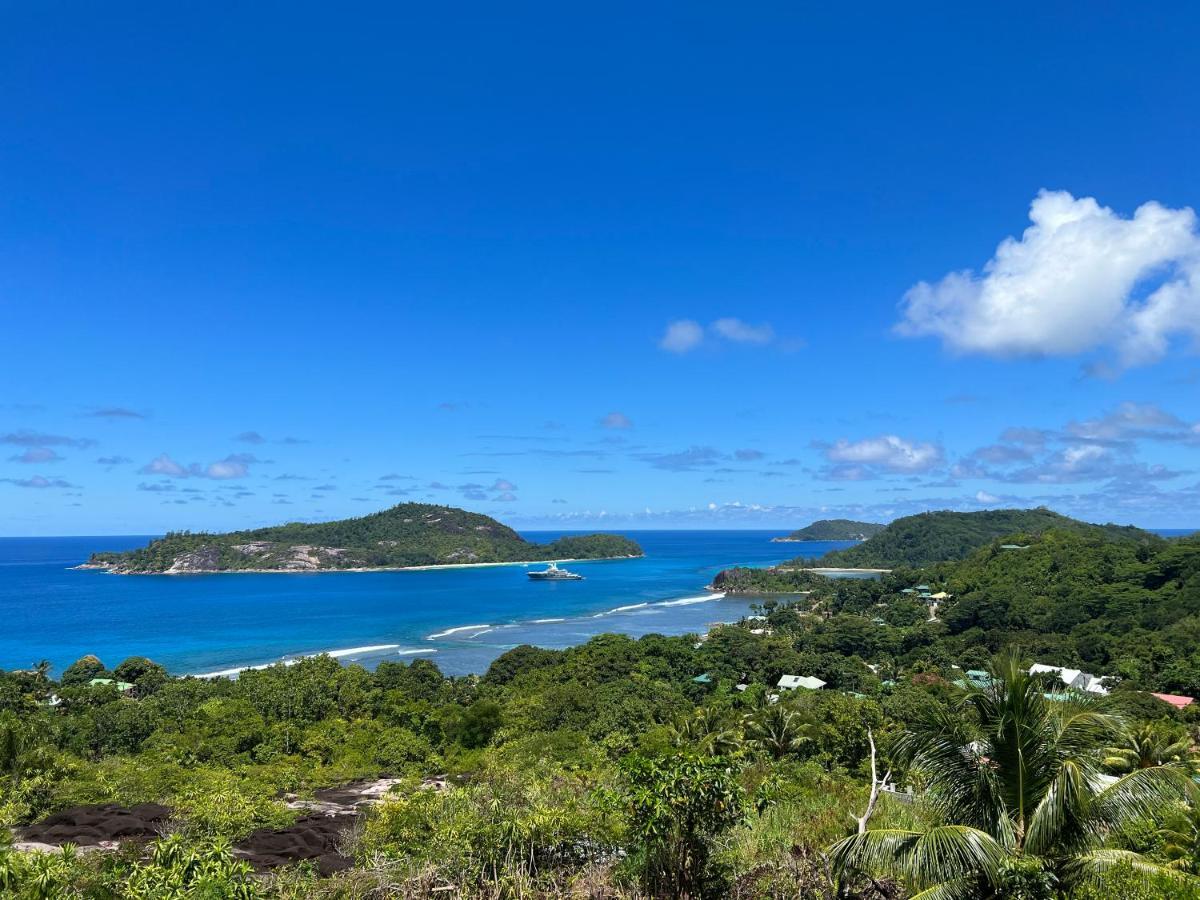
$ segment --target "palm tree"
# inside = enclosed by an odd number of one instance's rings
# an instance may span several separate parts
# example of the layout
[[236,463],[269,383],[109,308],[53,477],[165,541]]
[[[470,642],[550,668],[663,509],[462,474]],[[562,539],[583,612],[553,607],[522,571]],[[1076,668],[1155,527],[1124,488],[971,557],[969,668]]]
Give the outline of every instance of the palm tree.
[[706,756],[728,756],[740,749],[743,742],[742,734],[738,729],[728,724],[721,712],[710,707],[702,707],[696,709],[692,714],[679,720],[671,728],[672,743],[678,747],[693,747]]
[[996,661],[990,687],[968,689],[958,711],[942,713],[924,725],[914,723],[897,744],[897,755],[923,776],[927,789],[926,798],[945,823],[922,830],[874,829],[847,838],[830,848],[837,869],[887,873],[905,879],[920,900],[994,896],[1008,872],[1036,870],[1068,890],[1077,884],[1099,881],[1112,867],[1129,866],[1141,875],[1186,878],[1131,851],[1105,848],[1102,840],[1111,829],[1134,818],[1160,813],[1183,794],[1187,774],[1179,767],[1154,765],[1115,779],[1102,773],[1103,749],[1123,729],[1124,721],[1112,712],[1108,700],[1079,699],[1047,701],[1039,684],[1025,672],[1016,655]]
[[1116,772],[1128,772],[1171,764],[1180,764],[1188,761],[1190,754],[1190,741],[1187,735],[1177,736],[1157,724],[1142,724],[1121,734],[1117,745],[1104,748],[1104,767]]
[[1162,843],[1163,851],[1169,860],[1168,867],[1195,875],[1200,873],[1200,790],[1193,783],[1188,789],[1188,802],[1177,811],[1168,824],[1157,832]]
[[815,727],[805,720],[800,713],[787,707],[783,702],[777,702],[766,707],[747,720],[746,731],[748,739],[778,760],[799,749],[802,745],[810,740]]

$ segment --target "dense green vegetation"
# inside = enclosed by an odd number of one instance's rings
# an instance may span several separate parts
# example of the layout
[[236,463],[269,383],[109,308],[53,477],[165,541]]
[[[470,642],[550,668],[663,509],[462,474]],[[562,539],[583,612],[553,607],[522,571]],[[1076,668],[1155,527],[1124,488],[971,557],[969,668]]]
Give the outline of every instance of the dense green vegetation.
[[[567,897],[816,898],[991,897],[1018,900],[1200,900],[1200,790],[1193,785],[1200,709],[1177,710],[1145,692],[1200,693],[1200,539],[1138,542],[1087,529],[1047,530],[1015,542],[1002,537],[966,558],[865,580],[831,579],[798,569],[764,576],[805,595],[764,597],[756,618],[711,630],[706,639],[604,636],[563,652],[521,646],[498,658],[481,678],[445,678],[430,661],[382,664],[374,673],[321,656],[224,680],[173,679],[147,659],[133,658],[112,669],[87,656],[52,680],[46,666],[0,676],[0,818],[16,826],[80,803],[161,801],[173,810],[168,836],[112,853],[0,853],[0,888],[17,897]],[[306,864],[252,874],[229,849],[257,829],[285,826],[299,814],[283,798],[383,773],[401,780],[344,841],[352,868],[322,879]],[[1106,698],[1067,691],[1051,677],[1025,675],[1034,660],[1112,677]],[[782,674],[813,675],[828,683],[822,691],[776,691]],[[942,596],[931,620],[931,599],[910,592],[919,584]],[[134,685],[126,694],[92,679],[110,677]],[[422,784],[430,776],[447,776],[444,791]],[[753,569],[727,576],[753,582]]]
[[530,543],[510,528],[489,517],[456,508],[408,502],[368,516],[322,523],[292,523],[273,527],[222,534],[176,532],[151,542],[147,547],[122,553],[101,552],[93,555],[89,564],[108,567],[117,573],[155,573],[173,571],[301,570],[338,569],[641,556],[641,547],[627,538],[611,534],[568,536],[544,545]]
[[[820,642],[873,662],[883,657],[905,668],[924,658],[968,668],[981,665],[1002,648],[1016,645],[1041,661],[1119,677],[1127,687],[1200,696],[1200,538],[1146,542],[1110,539],[1104,531],[1050,530],[1011,550],[1012,538],[1001,538],[964,560],[920,568],[898,568],[878,579],[832,579],[790,566],[771,569],[731,569],[718,575],[713,586],[742,593],[811,592],[791,604],[767,599],[769,624],[793,627],[799,619]],[[913,591],[920,584],[950,596],[937,601],[936,620],[930,621],[931,603]]]
[[1155,544],[1162,540],[1154,535],[1131,526],[1093,525],[1075,520],[1044,508],[1023,510],[990,510],[966,513],[946,511],[930,512],[897,519],[860,545],[828,553],[815,562],[798,559],[795,564],[837,567],[872,567],[921,566],[943,561],[963,559],[974,551],[998,538],[1009,537],[1016,543],[1024,543],[1026,538],[1053,529],[1099,533],[1110,539]]
[[860,540],[871,537],[884,529],[885,525],[845,519],[830,519],[816,521],[805,527],[792,532],[784,538],[776,538],[775,541],[835,541]]

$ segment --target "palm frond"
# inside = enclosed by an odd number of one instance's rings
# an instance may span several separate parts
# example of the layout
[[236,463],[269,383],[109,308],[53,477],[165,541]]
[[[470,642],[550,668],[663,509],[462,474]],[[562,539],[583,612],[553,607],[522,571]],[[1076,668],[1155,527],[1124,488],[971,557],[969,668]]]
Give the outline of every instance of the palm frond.
[[910,896],[908,900],[974,900],[980,896],[981,880],[977,878],[964,878],[945,881],[922,890]]
[[829,852],[838,871],[857,870],[881,873],[899,877],[920,888],[928,888],[963,879],[994,882],[1006,851],[996,840],[984,831],[963,825],[942,825],[923,832],[898,829],[875,829],[846,838],[833,846]]
[[1169,879],[1177,883],[1200,887],[1200,879],[1172,868],[1155,863],[1141,854],[1132,851],[1110,848],[1102,848],[1079,854],[1070,859],[1066,868],[1067,879],[1074,887],[1088,884],[1102,886],[1106,875],[1115,868],[1126,867],[1149,884],[1158,879]]
[[1025,840],[1025,850],[1038,856],[1054,852],[1068,852],[1081,848],[1094,836],[1095,828],[1091,817],[1094,795],[1090,780],[1095,774],[1076,760],[1068,759],[1060,764],[1057,774],[1030,817]]
[[1185,769],[1177,766],[1155,766],[1134,771],[1122,777],[1096,794],[1095,813],[1097,820],[1110,827],[1115,827],[1136,818],[1144,816],[1152,817],[1165,806],[1185,798],[1189,789],[1190,780]]

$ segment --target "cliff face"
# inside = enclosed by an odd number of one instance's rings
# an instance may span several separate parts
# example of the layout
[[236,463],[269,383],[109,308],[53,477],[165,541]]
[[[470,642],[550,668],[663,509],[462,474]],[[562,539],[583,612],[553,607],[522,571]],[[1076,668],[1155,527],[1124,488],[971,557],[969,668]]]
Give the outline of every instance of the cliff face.
[[634,542],[618,535],[604,534],[565,537],[548,544],[533,544],[492,518],[460,509],[423,504],[405,504],[362,518],[320,523],[294,523],[268,528],[224,534],[173,533],[131,552],[93,554],[86,566],[106,569],[117,574],[170,574],[245,571],[295,572],[405,567],[573,558],[578,559],[641,556],[643,550]]

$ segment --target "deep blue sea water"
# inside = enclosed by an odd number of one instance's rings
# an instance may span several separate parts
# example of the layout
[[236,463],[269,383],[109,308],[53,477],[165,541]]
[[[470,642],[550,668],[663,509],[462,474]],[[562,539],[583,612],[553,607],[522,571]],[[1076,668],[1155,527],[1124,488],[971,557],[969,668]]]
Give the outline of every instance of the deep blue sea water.
[[[149,656],[176,674],[210,673],[325,651],[372,666],[385,659],[432,658],[447,674],[481,673],[498,654],[523,642],[561,649],[604,632],[681,634],[704,631],[711,623],[735,621],[750,610],[746,599],[714,599],[704,589],[718,570],[737,564],[770,565],[801,554],[814,557],[845,543],[770,543],[778,531],[649,531],[630,533],[646,549],[645,559],[572,563],[569,568],[586,576],[583,582],[531,583],[521,565],[407,572],[124,576],[71,568],[97,550],[122,550],[144,545],[150,537],[0,538],[0,668],[25,667],[47,658],[59,671],[84,653],[95,653],[110,666],[133,654]],[[524,536],[540,542],[560,536],[562,532],[529,532]]]

